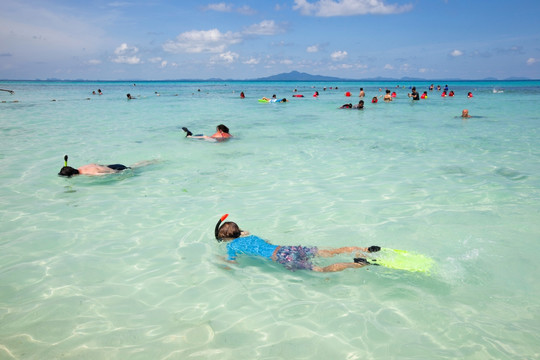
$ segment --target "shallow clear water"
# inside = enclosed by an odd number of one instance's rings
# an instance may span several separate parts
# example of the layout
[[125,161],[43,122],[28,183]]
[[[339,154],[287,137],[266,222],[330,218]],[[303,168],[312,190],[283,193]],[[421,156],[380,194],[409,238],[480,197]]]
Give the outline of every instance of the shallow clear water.
[[[430,83],[401,84],[383,83],[139,82],[3,82],[0,87],[16,90],[16,94],[0,93],[0,149],[1,185],[0,190],[0,358],[5,359],[183,359],[187,358],[224,359],[420,359],[531,359],[540,357],[540,315],[538,271],[540,196],[539,82],[449,82],[457,97],[441,98],[436,90],[425,100],[413,103],[407,96],[409,84],[424,90]],[[377,245],[422,253],[434,258],[438,267],[429,275],[372,267],[329,274],[288,271],[268,261],[243,257],[236,266],[223,263],[224,248],[213,239],[213,226],[224,212],[245,229],[274,243],[325,247]],[[152,165],[105,177],[58,178],[64,154],[70,155],[69,165],[122,163],[128,165],[145,160],[158,160]],[[184,138],[182,125],[197,133],[213,134],[218,123],[227,124],[235,138],[222,144]],[[344,103],[357,102],[359,86],[367,91],[365,111],[336,109]],[[394,103],[369,103],[385,86],[399,93]],[[274,94],[292,100],[285,104],[263,104],[256,99]],[[458,116],[465,107],[476,117],[464,120]],[[292,98],[294,87],[306,98]],[[137,100],[126,101],[126,92],[138,96]],[[105,95],[90,95],[100,87]],[[248,98],[238,99],[241,90]],[[311,96],[318,89],[320,98]]]

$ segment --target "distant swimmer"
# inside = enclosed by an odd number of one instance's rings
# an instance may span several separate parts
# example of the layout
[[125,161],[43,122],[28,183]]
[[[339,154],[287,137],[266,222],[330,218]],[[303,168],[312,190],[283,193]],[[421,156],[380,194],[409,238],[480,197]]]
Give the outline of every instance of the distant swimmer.
[[371,101],[373,103],[377,103],[378,101],[378,97],[376,96],[374,96]]
[[365,97],[365,93],[363,89],[364,88],[360,88],[359,98],[360,97]]
[[360,100],[358,104],[357,105],[353,105],[352,103],[345,104],[340,107],[340,109],[357,109],[362,110],[364,107],[364,100]]
[[427,91],[424,91],[422,95],[421,94],[421,99],[426,99],[428,98],[428,94]]
[[183,131],[186,132],[186,137],[197,139],[215,140],[220,141],[232,138],[232,136],[229,132],[229,128],[226,126],[222,124],[221,124],[216,127],[216,133],[215,133],[211,136],[206,136],[201,134],[195,135],[189,130],[185,127],[182,128]]
[[412,92],[408,94],[408,97],[412,98],[412,100],[419,100],[420,98],[420,96],[416,89],[416,87],[412,87]]
[[389,102],[393,100],[393,98],[392,98],[390,90],[386,90],[386,92],[383,99],[385,102]]
[[128,100],[131,100],[136,98],[134,97],[133,97],[129,92],[126,96]]
[[[226,243],[227,254],[226,261],[232,263],[236,263],[237,256],[242,255],[261,258],[275,262],[282,265],[287,269],[291,271],[302,270],[321,272],[336,272],[351,268],[360,268],[371,264],[365,257],[365,254],[377,252],[382,249],[378,246],[362,247],[350,246],[335,248],[323,249],[316,247],[292,246],[286,246],[274,245],[259,237],[241,230],[237,224],[233,222],[229,222],[221,223],[226,219],[228,215],[227,213],[220,218],[215,227],[214,235],[217,241]],[[325,266],[320,266],[312,262],[316,258],[329,258],[343,254],[353,254],[357,257],[352,258],[350,262],[338,262]]]
[[103,165],[94,164],[90,164],[82,166],[77,169],[71,167],[67,165],[68,160],[68,156],[65,154],[64,159],[65,162],[58,175],[62,176],[69,177],[76,175],[85,175],[94,176],[111,174],[120,172],[127,169],[131,169],[132,168],[121,164]]
[[360,100],[358,104],[352,107],[359,110],[363,110],[364,108],[364,100]]
[[470,98],[474,97],[473,96],[472,92],[468,92],[468,93],[467,97]]
[[273,98],[262,97],[260,101],[274,103],[281,103],[288,102],[288,100],[286,98],[278,99],[276,95],[275,94],[271,97]]
[[464,118],[470,118],[473,116],[469,115],[469,113],[468,109],[464,109],[462,112],[462,113],[461,117]]
[[240,98],[243,99],[245,98],[245,95],[243,91],[240,93]]

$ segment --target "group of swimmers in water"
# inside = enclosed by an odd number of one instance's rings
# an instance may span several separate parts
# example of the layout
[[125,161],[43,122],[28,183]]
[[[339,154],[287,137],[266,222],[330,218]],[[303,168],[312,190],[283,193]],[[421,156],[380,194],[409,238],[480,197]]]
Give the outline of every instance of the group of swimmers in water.
[[[222,223],[229,214],[224,214],[217,223],[215,229],[215,237],[217,241],[226,243],[227,253],[226,262],[235,263],[238,255],[244,255],[263,258],[277,263],[292,271],[301,270],[308,270],[318,272],[336,272],[351,268],[360,268],[374,263],[366,259],[366,254],[378,252],[381,248],[377,246],[371,246],[367,248],[352,246],[327,249],[323,249],[316,247],[274,245],[259,237],[241,230],[237,224],[233,222]],[[82,166],[76,169],[68,166],[68,156],[64,155],[65,162],[58,175],[66,177],[71,177],[75,175],[104,175],[118,173],[130,169],[150,164],[151,162],[143,162],[128,166],[117,164],[108,165],[90,164]],[[187,138],[222,141],[232,138],[227,126],[221,124],[216,127],[216,131],[211,137],[200,134],[194,135],[187,127],[182,128]],[[320,266],[313,263],[315,257],[328,258],[343,254],[354,254],[351,262],[338,262],[325,266]],[[408,96],[415,100],[427,98],[427,91],[421,97],[414,86]],[[357,105],[345,104],[339,108],[358,109],[364,109],[364,100],[360,100]],[[387,102],[391,101],[396,97],[396,93],[386,90],[383,100]],[[269,102],[288,102],[286,98],[278,99],[275,94],[270,98],[261,98]],[[468,109],[463,109],[461,118],[469,118]],[[365,97],[365,91],[361,88],[359,97]],[[371,103],[376,103],[379,97],[374,97]],[[131,95],[127,93],[127,99],[134,99]],[[245,99],[245,93],[241,92],[240,97]],[[472,97],[472,93],[469,93],[468,97]]]

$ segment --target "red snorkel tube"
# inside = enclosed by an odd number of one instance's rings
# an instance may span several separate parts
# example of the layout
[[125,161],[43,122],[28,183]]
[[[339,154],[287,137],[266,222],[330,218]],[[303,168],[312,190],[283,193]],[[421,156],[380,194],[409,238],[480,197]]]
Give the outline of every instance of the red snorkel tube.
[[219,237],[218,235],[220,226],[223,221],[228,217],[228,214],[224,214],[217,223],[215,227],[215,236],[216,240],[221,241],[222,241]]

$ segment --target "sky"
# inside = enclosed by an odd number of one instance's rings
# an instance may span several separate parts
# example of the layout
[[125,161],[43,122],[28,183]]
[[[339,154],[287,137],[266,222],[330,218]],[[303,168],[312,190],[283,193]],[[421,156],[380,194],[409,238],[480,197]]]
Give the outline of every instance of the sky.
[[213,0],[2,0],[0,10],[0,79],[9,80],[59,79],[120,80],[234,79],[246,80],[294,71],[353,79],[364,79],[380,77],[400,79],[406,77],[429,79],[503,79],[519,77],[540,79],[540,0],[349,0],[291,0],[285,1]]

